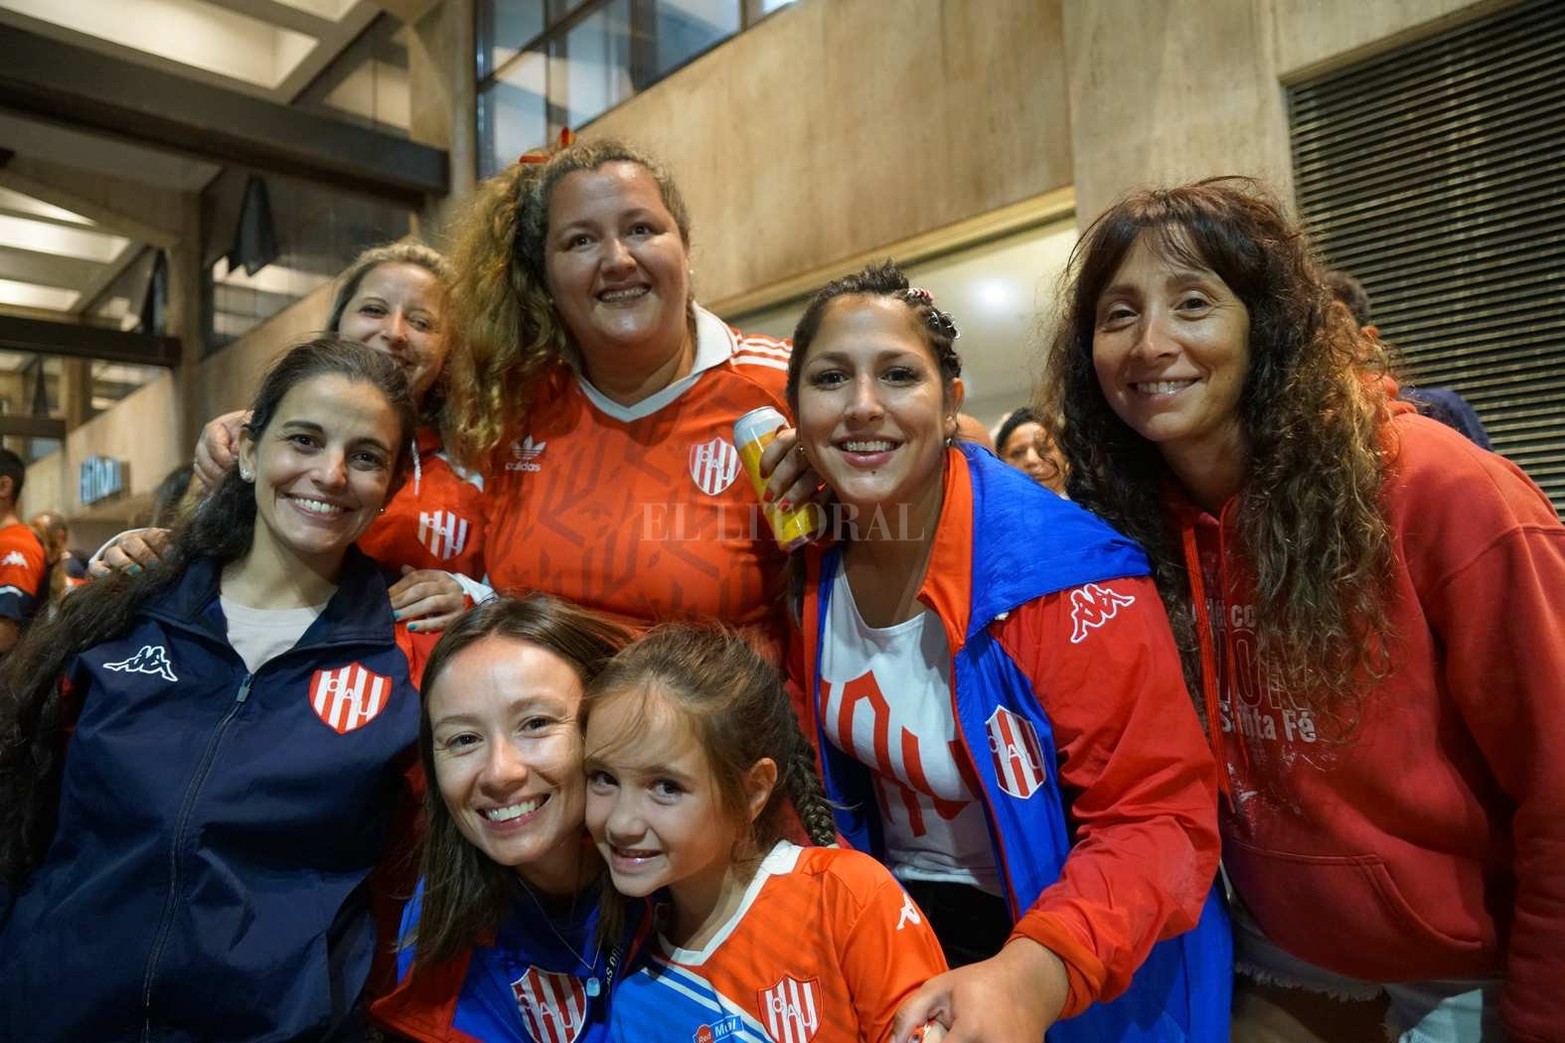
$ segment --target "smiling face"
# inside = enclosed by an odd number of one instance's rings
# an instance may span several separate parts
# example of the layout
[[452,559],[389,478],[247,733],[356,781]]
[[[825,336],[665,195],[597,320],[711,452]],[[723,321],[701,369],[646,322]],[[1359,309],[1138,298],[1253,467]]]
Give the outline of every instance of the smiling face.
[[258,514],[253,549],[265,547],[267,559],[298,562],[323,575],[334,574],[348,546],[365,531],[386,501],[396,462],[401,429],[396,411],[377,387],[336,374],[325,374],[300,381],[282,397],[267,428],[255,436],[243,431],[240,447],[240,471],[254,482]]
[[1111,409],[1133,430],[1157,446],[1165,459],[1181,476],[1235,466],[1246,450],[1239,404],[1250,366],[1248,309],[1215,272],[1162,257],[1144,233],[1135,243],[1097,301],[1091,354],[1099,385]]
[[462,835],[496,863],[512,867],[529,885],[550,894],[574,894],[591,859],[583,859],[583,799],[582,744],[577,720],[582,698],[582,684],[570,663],[550,651],[518,639],[490,636],[456,653],[425,696],[431,729],[437,789]]
[[960,380],[945,390],[936,358],[918,323],[917,314],[900,300],[887,297],[845,296],[830,303],[801,367],[798,403],[799,436],[809,461],[843,503],[865,511],[904,504],[925,507],[939,502],[946,440],[954,434],[961,397]]
[[439,281],[432,271],[412,263],[391,262],[376,266],[364,274],[342,313],[337,332],[347,339],[358,341],[391,355],[403,368],[416,401],[421,400],[439,377],[447,353],[441,330]]
[[693,730],[661,694],[653,691],[607,694],[594,704],[586,729],[587,826],[609,868],[616,891],[631,897],[643,897],[663,887],[671,888],[677,919],[684,910],[709,910],[723,890],[742,829],[747,828],[724,803],[707,758]]
[[637,163],[616,160],[591,171],[575,171],[563,177],[550,196],[545,248],[546,280],[558,312],[591,372],[629,360],[660,363],[681,351],[688,337],[689,259],[687,247],[652,175]]

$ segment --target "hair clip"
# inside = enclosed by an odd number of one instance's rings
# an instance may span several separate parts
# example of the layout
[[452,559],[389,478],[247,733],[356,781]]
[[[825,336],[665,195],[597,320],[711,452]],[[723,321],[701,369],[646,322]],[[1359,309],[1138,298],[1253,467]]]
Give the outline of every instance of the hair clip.
[[517,162],[521,164],[541,164],[546,163],[556,154],[571,146],[576,140],[576,134],[568,127],[562,127],[556,144],[552,146],[544,146],[528,150],[519,157]]
[[960,336],[959,331],[950,316],[936,307],[933,296],[928,290],[920,287],[909,287],[897,294],[909,306],[916,308],[925,307],[929,309],[925,317],[926,325],[933,331],[941,333],[955,340]]

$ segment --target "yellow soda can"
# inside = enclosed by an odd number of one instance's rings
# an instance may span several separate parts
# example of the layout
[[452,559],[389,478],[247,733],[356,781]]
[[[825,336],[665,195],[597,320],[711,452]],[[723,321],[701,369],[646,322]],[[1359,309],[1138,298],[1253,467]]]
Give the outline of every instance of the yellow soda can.
[[762,407],[744,414],[734,425],[734,443],[779,547],[785,552],[790,552],[816,538],[824,528],[824,516],[818,504],[809,503],[785,512],[778,511],[775,505],[763,503],[765,484],[760,472],[760,458],[766,447],[775,439],[777,430],[785,424],[786,420],[776,408]]

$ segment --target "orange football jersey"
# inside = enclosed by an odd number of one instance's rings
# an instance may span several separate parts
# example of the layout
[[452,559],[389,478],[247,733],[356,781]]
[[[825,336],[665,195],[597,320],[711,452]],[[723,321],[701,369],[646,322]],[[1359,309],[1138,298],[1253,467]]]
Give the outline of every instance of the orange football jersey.
[[530,410],[526,432],[498,462],[488,480],[487,555],[490,585],[501,592],[546,591],[638,627],[662,620],[711,616],[744,630],[777,663],[783,634],[780,594],[784,557],[774,541],[732,441],[733,422],[749,410],[768,405],[786,412],[784,389],[789,348],[785,342],[740,335],[709,313],[698,309],[698,343],[694,373],[630,408],[609,401],[563,364],[546,380]]

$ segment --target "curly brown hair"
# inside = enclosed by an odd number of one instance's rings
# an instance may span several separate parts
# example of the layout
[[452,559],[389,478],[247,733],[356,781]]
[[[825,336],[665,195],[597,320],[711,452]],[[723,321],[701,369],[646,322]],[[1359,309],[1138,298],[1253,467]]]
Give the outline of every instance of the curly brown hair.
[[1258,654],[1268,676],[1283,682],[1294,701],[1336,724],[1340,736],[1351,731],[1366,684],[1385,675],[1393,541],[1379,496],[1383,477],[1381,431],[1388,417],[1384,382],[1374,378],[1384,352],[1331,300],[1312,246],[1260,184],[1244,178],[1215,178],[1176,188],[1144,191],[1123,200],[1094,221],[1073,253],[1067,296],[1051,348],[1039,406],[1069,464],[1068,494],[1143,544],[1154,562],[1155,578],[1178,639],[1188,685],[1203,710],[1200,651],[1184,555],[1159,491],[1172,478],[1156,447],[1119,419],[1102,392],[1092,360],[1098,299],[1138,239],[1172,262],[1217,274],[1249,312],[1249,366],[1238,406],[1249,452],[1237,506],[1238,551],[1248,558],[1256,578]]
[[597,170],[614,161],[639,164],[653,178],[685,244],[690,245],[689,211],[671,175],[653,156],[622,141],[573,142],[540,162],[518,162],[485,182],[463,216],[450,257],[451,281],[447,320],[450,349],[446,367],[447,391],[444,422],[449,446],[464,463],[481,467],[506,438],[521,435],[539,379],[572,350],[568,333],[554,308],[547,285],[545,255],[549,202],[558,183],[572,172]]

